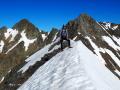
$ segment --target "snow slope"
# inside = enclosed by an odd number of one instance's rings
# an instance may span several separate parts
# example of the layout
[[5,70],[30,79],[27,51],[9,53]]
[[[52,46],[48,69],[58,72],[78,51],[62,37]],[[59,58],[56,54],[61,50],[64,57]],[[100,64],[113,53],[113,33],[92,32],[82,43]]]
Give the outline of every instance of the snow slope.
[[[73,42],[72,44],[73,48],[69,49],[67,48],[62,52],[59,53],[52,58],[46,63],[42,66],[26,81],[18,90],[119,90],[120,86],[120,80],[107,69],[104,65],[99,59],[99,57],[91,52],[81,41],[77,41],[79,42]],[[36,59],[38,58],[37,56]]]
[[28,70],[29,67],[33,65],[38,61],[40,61],[40,57],[41,59],[47,52],[48,54],[48,52],[50,45],[48,45],[46,46],[42,49],[37,52],[33,55],[24,61],[28,62],[19,70],[19,72],[22,71],[22,73],[23,73]]
[[[27,63],[17,72],[21,72],[24,73],[28,70],[30,66],[33,66],[36,62],[41,60],[42,57],[46,54],[54,51],[54,50],[59,48],[61,46],[57,45],[53,48],[53,49],[49,51],[50,46],[55,43],[51,43],[53,44],[50,44],[46,46],[40,50],[36,52],[36,53],[25,60]],[[36,59],[36,57],[37,57],[37,58]]]

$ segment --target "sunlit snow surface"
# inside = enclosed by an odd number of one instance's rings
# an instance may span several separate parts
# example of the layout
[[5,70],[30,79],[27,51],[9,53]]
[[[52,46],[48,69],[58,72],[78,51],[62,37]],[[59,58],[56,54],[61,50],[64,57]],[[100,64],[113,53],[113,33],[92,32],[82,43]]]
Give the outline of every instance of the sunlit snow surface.
[[26,52],[29,46],[29,44],[33,43],[35,40],[37,40],[37,39],[33,39],[31,40],[26,37],[26,35],[25,30],[21,32],[21,36],[22,36],[20,40],[19,41],[19,42],[24,41],[25,50]]
[[[56,55],[47,62],[42,66],[26,81],[18,90],[119,90],[120,86],[120,80],[107,69],[104,64],[102,64],[100,60],[99,61],[97,55],[94,54],[80,41],[77,42],[72,42],[72,47],[74,48],[67,48],[62,52]],[[34,60],[38,58],[40,56],[36,56],[36,58],[34,58]]]
[[43,41],[46,39],[47,35],[43,34],[42,35]]
[[10,35],[12,36],[10,41],[13,41],[15,37],[18,33],[19,32],[15,29],[12,29],[11,28],[7,29],[7,31],[8,32],[4,33],[5,37],[6,40]]
[[2,77],[2,80],[1,78],[0,83],[2,83],[4,79],[4,77]]

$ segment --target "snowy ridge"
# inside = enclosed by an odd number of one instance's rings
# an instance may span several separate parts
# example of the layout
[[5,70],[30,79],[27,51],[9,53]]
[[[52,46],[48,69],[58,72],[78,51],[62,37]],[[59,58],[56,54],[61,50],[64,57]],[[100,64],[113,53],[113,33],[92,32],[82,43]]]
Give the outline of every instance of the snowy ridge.
[[[46,63],[42,66],[26,81],[18,90],[119,90],[120,86],[120,82],[118,78],[113,75],[100,61],[98,57],[94,54],[80,41],[76,42],[72,42],[72,44],[73,48],[69,49],[67,48],[62,52],[56,55],[52,58]],[[37,56],[36,58],[38,58]]]

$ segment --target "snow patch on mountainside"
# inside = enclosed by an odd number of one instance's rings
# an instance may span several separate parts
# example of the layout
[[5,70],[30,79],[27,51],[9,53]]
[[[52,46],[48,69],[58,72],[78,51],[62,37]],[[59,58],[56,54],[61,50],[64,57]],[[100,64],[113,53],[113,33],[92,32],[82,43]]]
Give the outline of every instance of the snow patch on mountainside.
[[102,37],[108,44],[110,46],[116,50],[120,50],[120,46],[117,46],[110,37],[106,36],[102,36]]
[[0,45],[0,53],[2,53],[4,45],[4,41],[1,40]]
[[9,42],[13,41],[15,37],[18,33],[18,30],[14,29],[14,30],[10,28],[6,30],[8,31],[5,33],[4,32],[5,38],[6,39],[10,36],[12,36]]
[[115,30],[119,27],[118,26],[118,25],[115,26],[111,28],[114,30]]
[[24,43],[25,51],[27,51],[30,44],[37,40],[37,38],[35,39],[31,39],[33,40],[28,39],[26,35],[25,30],[21,32],[21,37],[19,41],[6,52],[6,54],[16,47],[19,43],[23,41]]
[[[119,90],[120,86],[120,80],[107,69],[104,64],[103,64],[99,61],[97,56],[90,51],[81,41],[76,42],[72,43],[72,47],[74,48],[69,49],[67,48],[62,52],[59,53],[52,58],[42,66],[26,81],[18,90]],[[37,56],[36,59],[38,58]]]
[[111,28],[111,23],[104,23],[105,25],[106,30],[107,29]]
[[7,54],[17,46],[20,42],[20,41],[17,43],[8,50],[5,54]]
[[97,22],[96,22],[108,35],[108,36],[112,38],[112,35],[106,30],[104,26]]
[[77,39],[77,36],[76,36],[72,39],[75,40]]
[[113,36],[113,38],[112,36],[113,40],[115,40],[119,45],[120,47],[120,38]]
[[2,77],[2,80],[1,78],[0,83],[2,83],[4,79],[4,77]]
[[57,34],[59,33],[56,33],[52,41],[55,41],[57,37]]
[[19,41],[19,42],[24,41],[25,50],[26,52],[29,46],[29,44],[30,44],[37,40],[37,39],[38,38],[34,39],[31,40],[26,37],[26,36],[25,30],[21,32],[21,36],[22,36],[20,40]]
[[118,29],[118,25],[116,25],[112,26],[111,23],[104,22],[100,25],[103,27],[107,30],[112,29],[110,30],[114,30]]
[[45,40],[47,36],[44,34],[42,34],[43,42]]
[[113,52],[107,49],[104,50],[111,56],[111,57],[117,64],[120,68],[120,60],[115,56]]
[[78,32],[78,36],[79,35],[82,33]]

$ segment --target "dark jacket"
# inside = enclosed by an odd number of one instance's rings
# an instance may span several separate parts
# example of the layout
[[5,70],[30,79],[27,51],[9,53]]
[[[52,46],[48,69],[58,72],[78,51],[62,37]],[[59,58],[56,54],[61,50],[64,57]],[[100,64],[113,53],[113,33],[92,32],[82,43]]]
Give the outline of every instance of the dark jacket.
[[[64,29],[62,30],[60,30],[60,38],[64,39],[64,38],[68,39],[68,31],[67,30]],[[65,33],[66,33],[64,37],[62,33],[64,32],[64,30],[65,30]]]

